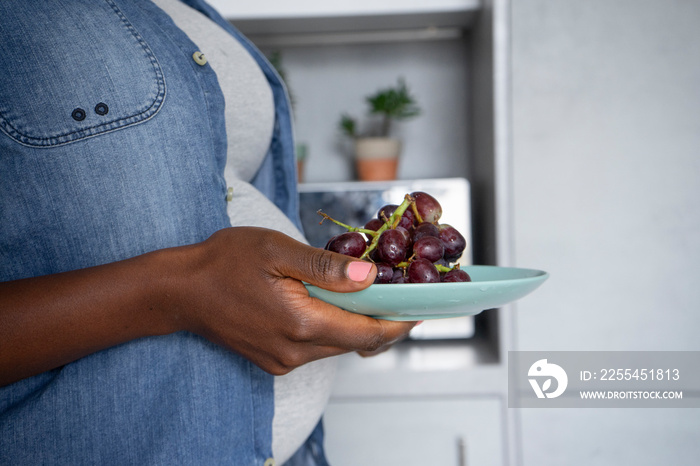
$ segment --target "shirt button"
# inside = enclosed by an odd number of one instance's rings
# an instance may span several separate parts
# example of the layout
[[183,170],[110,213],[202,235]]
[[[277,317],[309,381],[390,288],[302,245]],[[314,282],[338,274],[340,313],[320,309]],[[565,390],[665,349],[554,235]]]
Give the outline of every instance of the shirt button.
[[206,57],[205,56],[202,52],[198,51],[196,51],[192,56],[194,60],[198,65],[202,66],[206,65],[207,61]]
[[228,202],[232,201],[233,197],[233,193],[234,191],[233,187],[229,187],[227,191],[226,199]]
[[265,460],[264,466],[275,466],[276,464],[274,458],[269,458]]

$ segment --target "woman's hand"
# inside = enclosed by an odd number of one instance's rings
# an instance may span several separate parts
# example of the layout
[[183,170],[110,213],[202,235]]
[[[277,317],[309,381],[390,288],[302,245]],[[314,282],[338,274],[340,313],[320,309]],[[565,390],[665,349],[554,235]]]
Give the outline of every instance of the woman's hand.
[[260,228],[238,227],[220,230],[204,243],[171,251],[177,255],[180,266],[170,269],[175,274],[166,274],[167,282],[175,288],[165,309],[175,328],[180,326],[242,355],[266,371],[278,376],[310,361],[351,351],[367,354],[374,353],[405,337],[416,323],[379,320],[348,312],[309,296],[302,281],[333,291],[344,292],[358,291],[372,284],[377,270],[371,263],[305,245],[279,232]]
[[305,245],[279,232],[251,227],[238,227],[219,231],[202,243],[156,251],[119,262],[58,274],[0,283],[0,386],[58,367],[92,353],[133,339],[188,330],[240,354],[272,374],[283,374],[310,361],[351,351],[372,352],[404,337],[414,324],[410,322],[388,322],[350,313],[308,296],[302,281],[339,292],[356,291],[371,285],[377,270],[372,264]]

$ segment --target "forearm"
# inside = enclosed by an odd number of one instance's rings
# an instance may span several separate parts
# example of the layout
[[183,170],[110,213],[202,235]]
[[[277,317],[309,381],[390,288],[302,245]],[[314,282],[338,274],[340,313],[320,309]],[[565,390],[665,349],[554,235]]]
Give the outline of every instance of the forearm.
[[168,294],[163,272],[167,269],[163,256],[173,252],[155,252],[120,262],[54,275],[0,283],[0,386],[58,367],[92,353],[136,338],[167,333],[178,330],[167,316],[163,302]]
[[202,243],[158,251],[124,261],[67,273],[0,284],[0,386],[62,365],[92,353],[133,339],[185,330],[195,333],[246,358],[268,372],[280,375],[310,361],[351,351],[374,351],[405,336],[415,323],[382,321],[345,311],[309,296],[303,281],[337,292],[360,291],[373,282],[376,271],[370,263],[306,245],[276,231],[250,227],[222,229]]

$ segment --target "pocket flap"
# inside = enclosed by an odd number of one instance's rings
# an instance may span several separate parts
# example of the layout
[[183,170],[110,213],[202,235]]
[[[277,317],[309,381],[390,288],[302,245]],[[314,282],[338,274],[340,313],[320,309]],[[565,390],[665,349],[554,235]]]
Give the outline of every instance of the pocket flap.
[[47,2],[42,0],[0,1],[0,52],[4,58],[0,63],[0,128],[11,137],[24,145],[46,147],[64,144],[144,121],[157,113],[165,98],[165,82],[162,70],[153,52],[134,27],[111,0],[75,0],[68,2]]

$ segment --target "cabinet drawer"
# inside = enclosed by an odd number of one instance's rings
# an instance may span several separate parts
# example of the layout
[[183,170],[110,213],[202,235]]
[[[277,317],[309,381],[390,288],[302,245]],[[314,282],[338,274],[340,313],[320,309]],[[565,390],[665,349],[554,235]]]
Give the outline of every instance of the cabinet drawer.
[[326,437],[326,449],[329,462],[335,466],[367,466],[397,464],[404,466],[428,466],[432,465],[455,466],[501,466],[505,464],[504,417],[502,401],[498,397],[466,398],[403,398],[332,400],[327,408],[325,417]]

